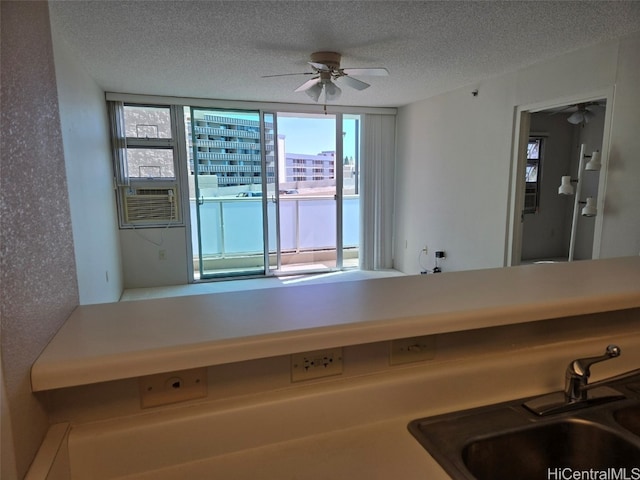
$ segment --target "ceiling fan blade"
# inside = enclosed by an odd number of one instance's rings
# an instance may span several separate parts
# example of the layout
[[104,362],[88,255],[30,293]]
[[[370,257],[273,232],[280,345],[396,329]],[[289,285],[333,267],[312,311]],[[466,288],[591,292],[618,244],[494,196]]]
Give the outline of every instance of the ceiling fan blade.
[[324,84],[325,96],[326,101],[328,102],[336,100],[341,97],[342,90],[332,82],[328,82]]
[[576,107],[576,105],[567,105],[565,106],[560,108],[549,113],[550,116],[552,116],[566,111],[572,108]]
[[289,76],[308,75],[313,75],[316,73],[312,72],[301,72],[299,73],[288,73],[284,74],[264,75],[260,77],[262,78],[267,78],[276,77]]
[[388,76],[389,74],[388,69],[381,67],[375,68],[349,68],[341,69],[342,72],[348,75],[355,75],[362,76],[360,75],[381,76]]
[[316,77],[309,80],[304,83],[294,90],[294,92],[301,92],[307,90],[320,82],[320,77]]
[[341,77],[341,82],[347,83],[346,84],[355,89],[359,90],[363,90],[369,87],[371,85],[367,83],[350,76],[345,75]]

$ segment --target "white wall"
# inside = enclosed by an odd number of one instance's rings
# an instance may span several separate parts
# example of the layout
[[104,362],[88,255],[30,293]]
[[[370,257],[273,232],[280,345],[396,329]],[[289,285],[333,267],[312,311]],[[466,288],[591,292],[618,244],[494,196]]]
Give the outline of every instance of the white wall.
[[[637,184],[640,174],[638,126],[640,66],[637,53],[640,49],[640,34],[629,38],[603,43],[435,97],[403,107],[398,111],[398,143],[394,266],[405,273],[417,273],[420,268],[417,260],[420,249],[426,244],[429,248],[429,267],[433,267],[433,251],[444,250],[448,256],[441,264],[444,271],[497,267],[506,265],[505,255],[508,238],[508,206],[514,132],[514,116],[517,106],[587,96],[616,86],[609,157],[611,164],[608,181],[601,257],[637,255],[640,250],[640,226],[634,205],[640,204]],[[470,94],[476,88],[480,91],[476,98]]]
[[190,284],[187,267],[187,248],[185,227],[165,228],[133,229],[124,229],[120,231],[120,236],[122,248],[122,260],[124,268],[124,288],[134,288]]
[[611,147],[609,151],[609,164],[605,200],[605,214],[603,218],[603,231],[600,257],[611,257],[625,255],[637,255],[640,251],[640,214],[637,209],[640,204],[640,126],[640,35],[624,39],[620,43],[619,60],[617,67],[616,86],[611,135]]
[[80,304],[91,304],[117,301],[122,293],[123,285],[114,191],[108,120],[104,92],[67,51],[64,42],[54,29],[57,23],[53,22],[52,31],[60,114],[75,252]]
[[434,251],[444,250],[447,257],[441,264],[444,270],[456,270],[486,268],[502,264],[504,252],[505,221],[507,217],[507,193],[509,182],[510,137],[513,119],[513,109],[507,106],[514,103],[515,75],[509,75],[481,85],[479,95],[475,98],[471,93],[475,86],[445,94],[401,108],[397,118],[397,146],[395,250],[394,267],[406,273],[417,273],[420,268],[417,260],[420,249],[427,244],[429,262],[423,265],[433,268]]

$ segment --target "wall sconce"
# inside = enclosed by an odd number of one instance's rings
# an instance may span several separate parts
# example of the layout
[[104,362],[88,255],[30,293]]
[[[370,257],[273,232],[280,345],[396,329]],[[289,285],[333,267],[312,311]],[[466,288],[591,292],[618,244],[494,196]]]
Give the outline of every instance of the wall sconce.
[[596,201],[595,198],[591,197],[587,197],[586,202],[583,202],[587,205],[582,209],[581,214],[583,216],[588,217],[592,217],[597,215]]
[[[598,171],[601,169],[600,152],[596,151],[591,154],[589,162],[585,165],[585,170],[592,171]],[[589,158],[589,156],[586,157]]]
[[[581,189],[584,171],[597,171],[601,169],[600,152],[596,151],[589,155],[585,155],[586,144],[581,144],[577,179],[572,179],[571,176],[561,176],[561,184],[558,190],[559,195],[571,195],[575,194],[573,213],[568,261],[573,261],[575,246],[578,215],[580,204],[586,205],[580,211],[581,215],[587,217],[593,217],[597,215],[596,199],[593,197],[587,197],[586,202],[580,202]],[[572,183],[576,183],[575,193]],[[589,160],[585,165],[585,159]]]
[[558,194],[565,195],[573,195],[574,193],[574,188],[572,184],[571,184],[573,180],[572,181],[571,176],[562,176],[561,179],[561,184],[558,190]]

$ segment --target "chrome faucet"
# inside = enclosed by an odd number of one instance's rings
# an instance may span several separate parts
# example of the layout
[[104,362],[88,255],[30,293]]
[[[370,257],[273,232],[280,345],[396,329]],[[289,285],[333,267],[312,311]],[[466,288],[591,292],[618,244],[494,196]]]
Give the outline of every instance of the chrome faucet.
[[604,354],[600,356],[588,357],[574,360],[567,366],[565,377],[565,400],[570,403],[577,402],[586,401],[588,396],[587,392],[592,386],[587,384],[590,376],[590,366],[596,363],[620,356],[621,352],[620,348],[616,345],[608,345]]
[[624,394],[608,385],[609,383],[635,376],[640,375],[640,368],[591,383],[587,383],[590,376],[590,365],[620,356],[622,350],[616,345],[608,345],[603,355],[576,359],[568,364],[565,374],[565,386],[563,392],[556,392],[531,399],[523,405],[537,415],[546,415],[564,412],[625,398]]

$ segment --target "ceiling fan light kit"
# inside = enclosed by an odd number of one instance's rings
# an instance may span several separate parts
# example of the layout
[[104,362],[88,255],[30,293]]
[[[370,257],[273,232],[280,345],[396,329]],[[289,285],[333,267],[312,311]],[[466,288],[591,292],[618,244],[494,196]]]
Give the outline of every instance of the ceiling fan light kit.
[[588,123],[590,119],[595,115],[585,108],[586,109],[579,110],[575,112],[567,118],[568,122],[575,125]]
[[597,101],[593,103],[589,102],[590,103],[582,103],[576,104],[577,110],[568,117],[567,120],[570,123],[574,125],[586,124],[595,116],[593,112],[587,107],[591,105],[598,105]]
[[318,102],[324,91],[324,103],[335,101],[340,98],[342,91],[340,87],[336,84],[337,81],[354,89],[361,91],[369,87],[369,84],[351,76],[354,75],[387,76],[388,72],[386,68],[381,67],[371,68],[340,68],[341,54],[334,52],[316,52],[311,55],[308,63],[313,71],[311,72],[291,73],[275,75],[269,75],[264,77],[288,76],[293,75],[314,75],[314,77],[305,82],[294,90],[296,92],[305,92],[313,101]]

